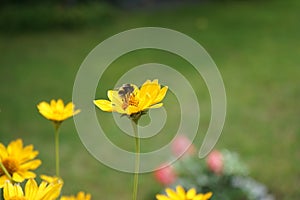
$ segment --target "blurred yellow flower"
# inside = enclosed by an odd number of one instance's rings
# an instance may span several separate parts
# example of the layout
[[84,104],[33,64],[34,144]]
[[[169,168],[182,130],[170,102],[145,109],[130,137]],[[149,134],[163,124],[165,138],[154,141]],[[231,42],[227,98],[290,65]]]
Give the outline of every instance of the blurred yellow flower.
[[110,101],[101,99],[99,100],[94,100],[94,104],[102,110],[109,112],[116,112],[130,116],[135,115],[141,115],[145,111],[151,108],[157,108],[161,107],[164,103],[158,103],[162,101],[166,94],[168,87],[166,86],[162,88],[158,83],[158,79],[152,81],[148,80],[142,85],[140,89],[135,85],[131,84],[125,84],[117,90],[109,90],[107,94]]
[[7,181],[4,186],[3,191],[4,200],[53,200],[57,198],[60,194],[61,189],[62,187],[62,183],[50,184],[47,183],[43,181],[38,187],[37,182],[33,179],[29,179],[26,184],[25,187],[25,191],[23,191],[22,187],[18,184],[12,184],[11,182]]
[[59,182],[63,183],[63,181],[60,177],[54,176],[48,176],[43,174],[39,176],[41,177],[40,178],[44,181],[48,183],[59,183]]
[[37,175],[29,170],[34,170],[41,165],[41,161],[38,159],[33,159],[38,155],[38,151],[33,151],[33,145],[30,145],[23,147],[23,143],[21,139],[16,139],[18,140],[13,141],[6,147],[0,142],[0,166],[1,164],[0,171],[0,188],[2,188],[7,180],[11,180],[15,182],[22,182],[26,179],[33,178]]
[[168,195],[162,195],[160,194],[156,195],[157,200],[207,200],[211,198],[212,194],[213,193],[209,192],[205,194],[200,194],[202,193],[197,194],[195,189],[194,188],[190,189],[186,192],[183,188],[182,186],[177,186],[175,191],[169,188],[166,189],[166,194]]
[[70,102],[65,106],[63,101],[60,99],[59,98],[56,102],[53,98],[53,100],[51,100],[50,104],[44,101],[38,104],[37,107],[40,113],[47,119],[59,123],[79,113],[80,111],[79,109],[75,110],[75,105],[71,102]]
[[86,195],[85,193],[81,191],[82,192],[78,192],[77,196],[63,196],[59,199],[62,200],[89,200],[91,199],[91,195],[87,193]]

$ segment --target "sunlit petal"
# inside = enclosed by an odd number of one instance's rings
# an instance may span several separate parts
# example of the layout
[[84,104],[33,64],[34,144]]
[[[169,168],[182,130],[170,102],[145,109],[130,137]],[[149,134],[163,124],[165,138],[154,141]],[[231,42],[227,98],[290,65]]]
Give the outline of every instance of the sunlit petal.
[[167,187],[166,192],[170,199],[171,198],[173,200],[180,200],[180,196],[179,195],[178,196],[176,192],[169,188],[168,189]]
[[157,103],[163,100],[165,96],[168,89],[168,87],[166,86],[162,88],[159,92],[159,93],[153,103]]
[[112,103],[110,101],[104,100],[100,99],[102,100],[94,100],[94,104],[99,108],[104,111],[108,112],[112,112]]
[[184,199],[186,195],[185,191],[182,186],[177,186],[176,189],[176,191],[178,195],[180,198],[180,199]]
[[29,199],[33,199],[36,195],[38,188],[38,186],[35,180],[33,179],[29,179],[26,184],[25,187],[25,193],[27,198]]
[[189,189],[186,195],[186,196],[188,199],[192,199],[196,194],[196,189],[194,188],[190,188],[192,189]]
[[13,174],[12,179],[14,180],[12,181],[18,182],[22,182],[26,179],[20,175],[20,174],[16,172],[14,173]]

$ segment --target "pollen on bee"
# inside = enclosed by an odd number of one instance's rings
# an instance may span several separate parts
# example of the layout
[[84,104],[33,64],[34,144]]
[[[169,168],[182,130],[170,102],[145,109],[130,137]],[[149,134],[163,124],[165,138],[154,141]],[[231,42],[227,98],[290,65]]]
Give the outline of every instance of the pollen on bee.
[[129,84],[123,84],[122,87],[119,88],[118,93],[118,94],[121,98],[123,103],[122,105],[122,109],[125,110],[126,110],[126,108],[130,105],[136,106],[138,105],[138,101],[136,100],[134,95],[133,93],[134,89],[133,85]]

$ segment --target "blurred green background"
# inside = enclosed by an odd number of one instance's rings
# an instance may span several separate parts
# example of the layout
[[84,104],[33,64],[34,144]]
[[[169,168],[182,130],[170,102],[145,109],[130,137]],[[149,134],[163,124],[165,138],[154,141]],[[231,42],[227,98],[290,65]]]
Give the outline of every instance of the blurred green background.
[[[1,77],[0,88],[1,93],[0,104],[0,142],[6,145],[13,139],[22,138],[25,144],[33,144],[40,153],[39,157],[43,162],[37,173],[54,174],[54,149],[52,124],[43,118],[38,112],[36,106],[40,101],[61,98],[65,101],[71,101],[74,80],[81,63],[90,51],[103,40],[124,30],[146,26],[164,27],[179,31],[198,41],[208,52],[216,63],[223,77],[226,89],[228,102],[227,118],[223,132],[217,144],[217,148],[225,148],[238,152],[249,167],[253,178],[267,185],[276,198],[284,200],[300,198],[300,150],[299,146],[300,136],[299,116],[300,82],[299,60],[300,46],[300,2],[296,0],[278,1],[179,1],[116,1],[112,2],[96,1],[47,1],[43,3],[32,0],[25,4],[17,1],[0,1],[0,73]],[[89,154],[80,141],[74,126],[74,120],[70,119],[63,123],[60,136],[61,142],[61,173],[65,181],[63,194],[73,194],[81,190],[92,193],[93,199],[130,199],[132,190],[132,175],[113,170],[100,163]],[[200,79],[187,62],[172,54],[155,50],[140,50],[121,57],[112,64],[99,84],[96,98],[106,98],[106,90],[112,88],[120,75],[135,65],[151,62],[162,63],[173,67],[188,77],[191,81]],[[202,83],[194,86],[201,105],[201,127],[195,143],[199,148],[210,118],[210,101],[206,86]],[[110,113],[97,112],[102,121],[111,131],[108,137],[120,146],[129,149],[134,142],[124,137],[114,125]],[[155,193],[162,189],[150,173],[141,175],[139,195],[140,199],[153,199]],[[179,121],[175,114],[170,123],[161,135],[161,145],[173,137],[174,124]],[[169,110],[175,110],[178,115],[177,103],[171,93],[166,96],[165,104]],[[154,148],[150,142],[144,141],[146,148]]]

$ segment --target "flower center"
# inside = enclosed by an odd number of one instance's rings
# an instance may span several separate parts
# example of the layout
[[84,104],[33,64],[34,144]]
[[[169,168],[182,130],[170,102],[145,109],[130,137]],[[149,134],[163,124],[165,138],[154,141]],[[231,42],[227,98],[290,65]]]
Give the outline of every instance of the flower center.
[[136,106],[137,107],[139,102],[136,98],[135,100],[135,95],[131,94],[128,102],[129,105]]
[[122,107],[125,111],[128,106],[135,106],[137,107],[139,102],[135,97],[134,91],[134,87],[132,85],[128,84],[124,84],[118,91],[119,96],[122,98],[123,103]]
[[53,116],[55,116],[55,118],[59,119],[63,116],[63,112],[60,110],[53,110]]
[[[3,160],[2,163],[7,171],[9,171],[7,172],[11,175],[18,170],[18,164],[16,160],[12,159],[8,159],[10,158]],[[0,176],[4,175],[4,173],[2,169],[0,167]]]

